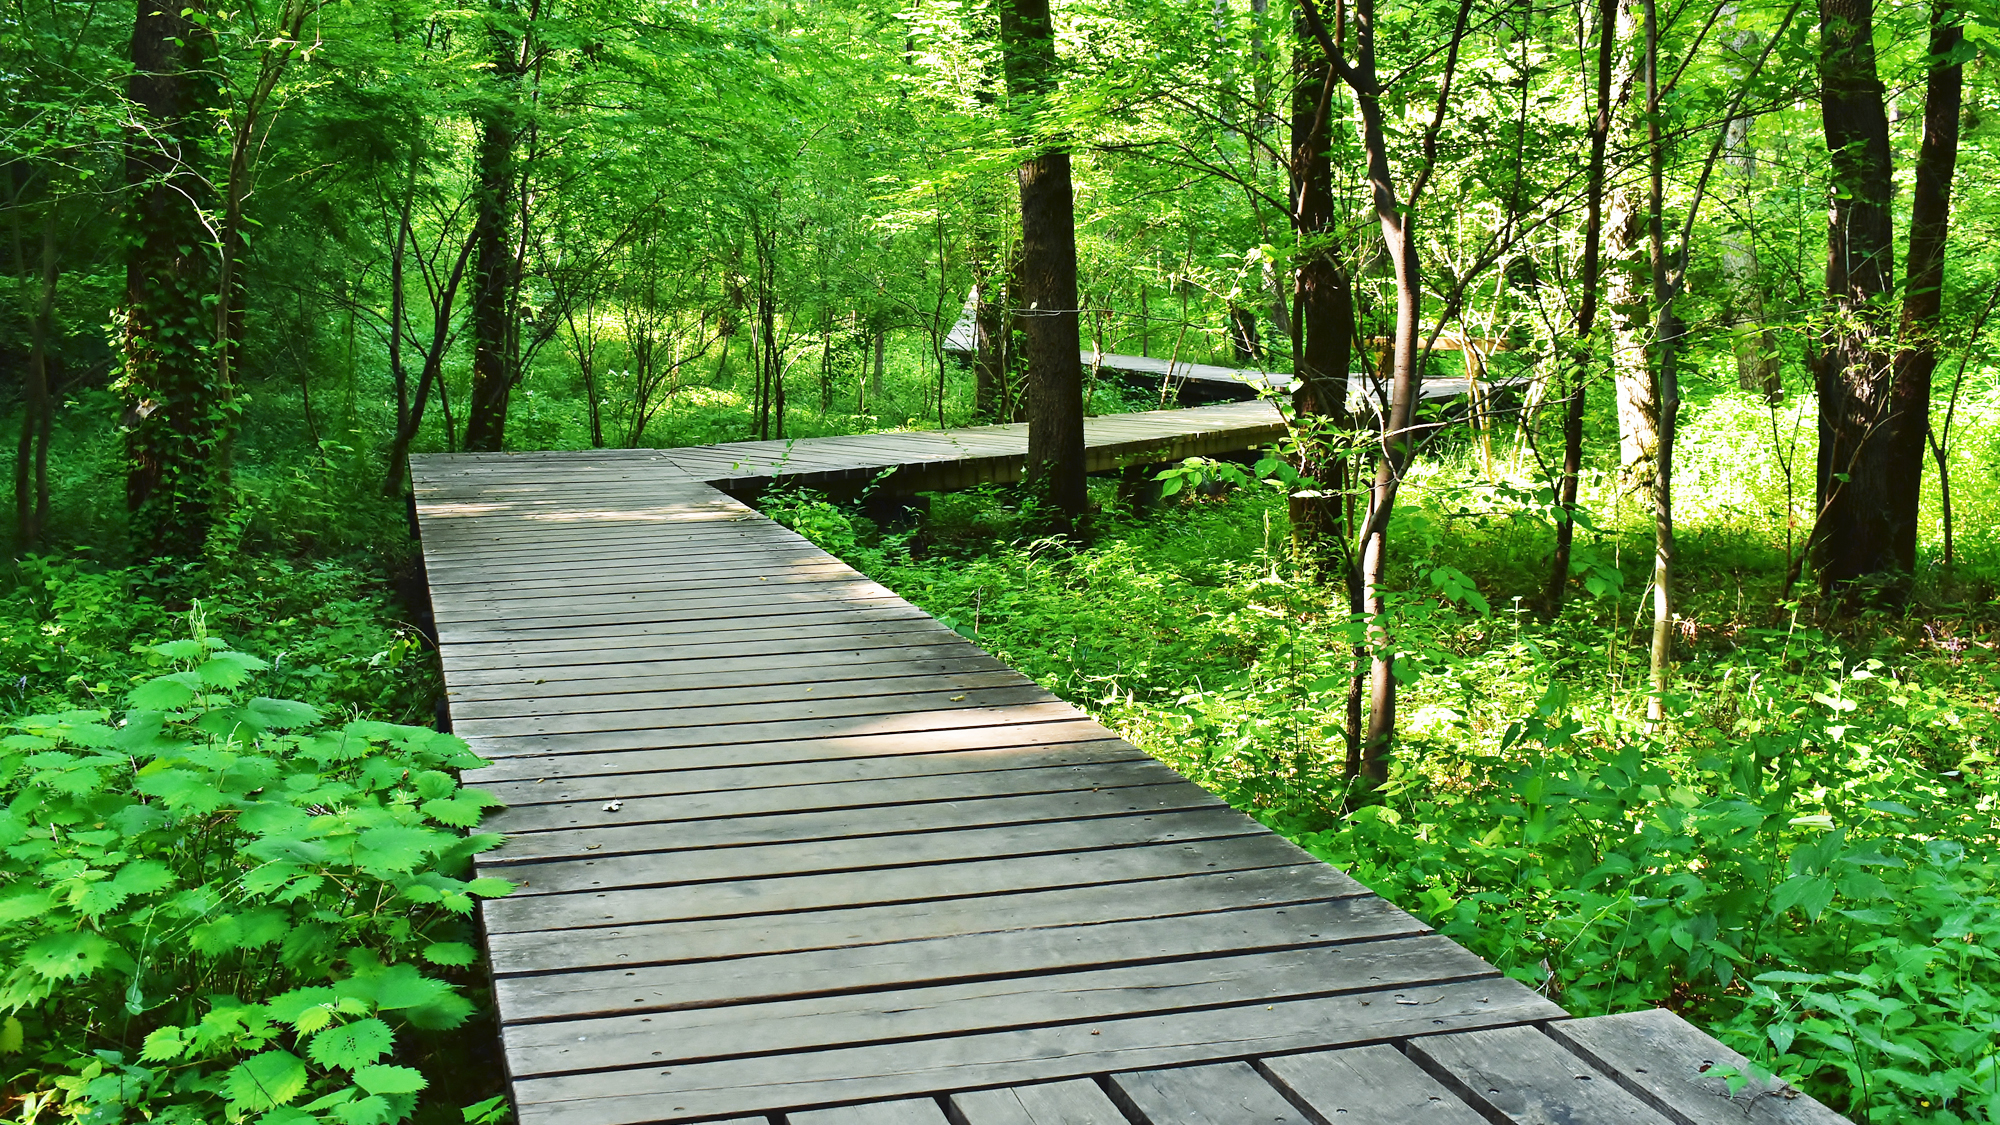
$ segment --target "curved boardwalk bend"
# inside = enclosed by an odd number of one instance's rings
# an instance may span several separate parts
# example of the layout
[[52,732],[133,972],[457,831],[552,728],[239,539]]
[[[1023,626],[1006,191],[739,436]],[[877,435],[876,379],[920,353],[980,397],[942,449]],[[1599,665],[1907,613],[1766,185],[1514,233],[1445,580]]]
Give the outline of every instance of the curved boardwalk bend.
[[[508,838],[479,868],[519,883],[517,893],[482,905],[506,1056],[522,1125],[725,1121],[763,1125],[1072,1125],[1238,1123],[1839,1122],[1810,1099],[1754,1085],[1732,1099],[1708,1066],[1740,1060],[1667,1012],[1579,1020],[1200,790],[904,601],[727,495],[782,476],[820,485],[868,479],[895,465],[892,486],[914,492],[1019,476],[1023,426],[671,450],[414,457],[422,536],[454,726],[493,766],[466,775],[509,805],[486,824]],[[1270,406],[1257,402],[1090,420],[1092,470],[1268,445],[1279,425]]]

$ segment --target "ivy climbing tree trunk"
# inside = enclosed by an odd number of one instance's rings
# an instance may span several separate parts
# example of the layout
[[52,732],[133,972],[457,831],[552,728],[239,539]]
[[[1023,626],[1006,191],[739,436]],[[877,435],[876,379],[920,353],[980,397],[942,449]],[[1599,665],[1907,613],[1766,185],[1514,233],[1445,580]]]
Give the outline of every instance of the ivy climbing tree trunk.
[[998,0],[1007,86],[1020,135],[1032,153],[1018,167],[1022,238],[1015,306],[1026,336],[1024,351],[1028,369],[1026,478],[1032,492],[1070,521],[1083,515],[1087,506],[1074,212],[1070,155],[1060,142],[1046,136],[1042,119],[1056,89],[1056,50],[1049,0]]
[[488,14],[491,95],[478,110],[475,156],[476,183],[472,309],[473,361],[464,448],[469,451],[498,451],[503,445],[508,404],[515,378],[517,338],[513,321],[519,259],[514,232],[515,209],[518,88],[523,72],[522,39],[513,26],[514,6],[509,0],[496,0]]
[[126,279],[121,321],[121,372],[117,385],[126,402],[127,499],[133,548],[140,557],[194,558],[201,553],[215,513],[218,454],[230,428],[232,405],[214,379],[212,319],[208,308],[219,280],[212,233],[205,218],[214,200],[199,141],[214,126],[205,118],[216,102],[211,37],[202,26],[199,0],[186,5],[137,0],[126,92],[131,103],[126,145]]

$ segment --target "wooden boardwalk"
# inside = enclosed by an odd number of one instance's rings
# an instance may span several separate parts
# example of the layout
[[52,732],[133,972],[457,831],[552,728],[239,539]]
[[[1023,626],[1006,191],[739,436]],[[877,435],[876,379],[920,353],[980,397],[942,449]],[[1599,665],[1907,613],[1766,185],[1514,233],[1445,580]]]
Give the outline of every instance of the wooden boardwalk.
[[[930,479],[1003,479],[1022,454],[1015,427],[657,451],[436,456],[412,459],[425,553],[455,730],[494,764],[465,778],[507,802],[486,824],[508,842],[479,859],[479,873],[514,879],[520,889],[482,907],[508,1068],[523,1125],[723,1121],[802,1125],[1432,1121],[1467,1122],[1837,1120],[1800,1098],[1728,1096],[1704,1065],[1734,1058],[1664,1013],[1580,1021],[1170,771],[890,592],[710,484],[916,469]],[[1268,422],[1238,407],[1092,420],[1090,441],[1106,462],[1269,439]]]

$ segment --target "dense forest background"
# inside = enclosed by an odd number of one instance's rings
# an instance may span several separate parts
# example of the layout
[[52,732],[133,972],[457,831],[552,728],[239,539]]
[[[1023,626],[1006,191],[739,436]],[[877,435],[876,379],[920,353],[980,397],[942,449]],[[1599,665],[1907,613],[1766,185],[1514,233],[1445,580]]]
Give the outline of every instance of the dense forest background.
[[[1196,462],[1088,484],[1054,452],[1029,486],[936,497],[921,517],[779,491],[765,508],[1577,1014],[1667,1004],[1860,1121],[2000,1121],[2000,679],[2000,193],[2000,12],[1990,0],[1606,0],[1566,7],[1511,0],[1094,0],[965,2],[248,0],[242,7],[10,0],[0,12],[0,391],[15,483],[0,615],[10,732],[0,743],[0,1091],[23,1120],[504,1121],[470,910],[505,884],[465,878],[484,798],[455,781],[473,758],[446,727],[406,495],[409,452],[662,446],[1028,420],[1041,441],[1078,415],[1172,406],[1174,387],[1120,380],[1087,353],[1138,354],[1296,373],[1288,439],[1256,465]],[[1470,396],[1422,405],[1423,376],[1471,378]],[[945,347],[962,314],[977,325],[971,356]]]

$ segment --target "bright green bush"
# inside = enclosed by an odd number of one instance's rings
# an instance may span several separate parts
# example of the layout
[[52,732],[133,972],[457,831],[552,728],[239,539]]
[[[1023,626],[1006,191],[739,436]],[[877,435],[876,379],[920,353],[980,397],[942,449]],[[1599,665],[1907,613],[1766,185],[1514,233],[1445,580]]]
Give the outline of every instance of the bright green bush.
[[459,739],[424,728],[361,720],[330,724],[309,704],[252,694],[270,664],[201,634],[142,648],[155,670],[125,696],[126,709],[75,710],[14,718],[0,748],[0,985],[0,1046],[29,1120],[48,1112],[92,1122],[257,1120],[268,1125],[384,1125],[409,1118],[430,1079],[406,1063],[409,1032],[458,1027],[474,1009],[452,977],[477,960],[469,918],[477,898],[511,890],[501,879],[468,879],[470,856],[498,840],[472,831],[492,797],[460,787],[452,771],[482,764]]

